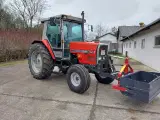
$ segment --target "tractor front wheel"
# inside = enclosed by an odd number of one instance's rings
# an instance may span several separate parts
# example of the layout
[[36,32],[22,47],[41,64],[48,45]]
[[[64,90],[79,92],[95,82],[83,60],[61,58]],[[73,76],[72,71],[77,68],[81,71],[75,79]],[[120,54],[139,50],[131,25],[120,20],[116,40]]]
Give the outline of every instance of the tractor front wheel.
[[68,69],[67,74],[67,81],[68,85],[71,90],[71,91],[82,94],[83,93],[89,88],[90,84],[90,76],[88,71],[83,65],[75,64],[77,65],[73,65]]
[[39,79],[44,79],[49,77],[49,75],[50,77],[52,72],[53,66],[53,59],[52,59],[50,54],[46,48],[42,44],[36,43],[34,45],[33,43],[30,47],[29,52],[29,57],[28,62],[30,71],[34,78]]
[[114,79],[109,77],[103,78],[100,76],[98,75],[100,74],[95,74],[95,76],[98,82],[102,83],[103,84],[109,84],[113,82],[114,80]]

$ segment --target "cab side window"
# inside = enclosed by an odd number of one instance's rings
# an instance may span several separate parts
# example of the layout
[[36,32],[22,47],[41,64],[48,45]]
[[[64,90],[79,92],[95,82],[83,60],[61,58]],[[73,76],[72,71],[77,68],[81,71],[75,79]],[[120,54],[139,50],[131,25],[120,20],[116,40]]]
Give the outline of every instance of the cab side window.
[[60,49],[61,45],[61,38],[59,30],[59,26],[57,25],[53,25],[55,26],[48,24],[47,29],[47,30],[46,34],[49,41],[52,46],[53,47],[57,47],[55,48],[59,47]]

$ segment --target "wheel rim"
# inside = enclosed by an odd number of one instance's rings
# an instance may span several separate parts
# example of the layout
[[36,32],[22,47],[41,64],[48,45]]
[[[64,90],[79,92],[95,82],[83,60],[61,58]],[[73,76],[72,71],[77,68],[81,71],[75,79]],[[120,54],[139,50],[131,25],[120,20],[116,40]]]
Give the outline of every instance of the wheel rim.
[[40,73],[42,68],[42,58],[40,54],[41,53],[33,52],[31,56],[31,61],[32,69],[33,69],[35,73]]
[[71,77],[71,81],[74,86],[79,86],[81,81],[81,79],[78,73],[74,72],[72,73],[70,79]]

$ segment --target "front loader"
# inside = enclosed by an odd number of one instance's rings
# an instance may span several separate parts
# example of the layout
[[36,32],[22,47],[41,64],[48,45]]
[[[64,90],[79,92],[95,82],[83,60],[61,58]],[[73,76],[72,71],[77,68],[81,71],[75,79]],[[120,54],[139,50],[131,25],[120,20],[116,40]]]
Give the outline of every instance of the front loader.
[[45,79],[51,76],[52,73],[55,66],[59,66],[59,71],[67,75],[67,81],[69,88],[73,91],[77,93],[83,93],[89,88],[90,84],[90,77],[89,73],[94,73],[98,81],[105,84],[110,84],[114,79],[111,73],[115,71],[115,69],[112,63],[111,57],[108,56],[108,46],[104,44],[97,42],[90,42],[84,41],[84,22],[85,24],[84,16],[84,12],[82,12],[82,18],[79,18],[68,15],[60,15],[49,18],[42,21],[44,27],[43,30],[42,40],[35,40],[30,47],[29,52],[29,67],[32,74],[34,78],[39,79]]

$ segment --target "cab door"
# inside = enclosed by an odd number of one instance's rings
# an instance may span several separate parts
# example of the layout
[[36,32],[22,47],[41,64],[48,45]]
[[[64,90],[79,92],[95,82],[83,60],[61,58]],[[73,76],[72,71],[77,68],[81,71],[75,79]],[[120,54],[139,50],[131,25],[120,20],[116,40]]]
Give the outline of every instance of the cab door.
[[69,47],[70,43],[70,42],[75,41],[79,42],[77,41],[82,41],[82,25],[78,23],[66,21],[63,22],[63,27],[64,41],[65,41],[64,44],[64,57],[69,57],[70,53]]
[[47,26],[47,28],[46,35],[50,43],[53,50],[54,54],[56,58],[62,58],[62,49],[61,40],[60,25],[56,24],[52,24],[49,22]]

